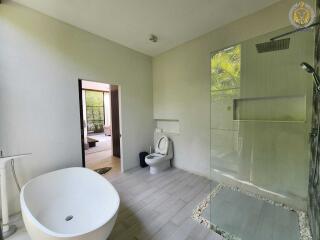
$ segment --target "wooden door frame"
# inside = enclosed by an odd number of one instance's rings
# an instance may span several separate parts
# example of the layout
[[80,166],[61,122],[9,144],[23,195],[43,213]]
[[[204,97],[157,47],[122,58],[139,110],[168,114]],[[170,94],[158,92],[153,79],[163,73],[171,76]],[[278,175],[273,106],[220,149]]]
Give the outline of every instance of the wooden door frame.
[[117,85],[111,85],[110,94],[110,105],[111,117],[112,137],[112,146],[113,156],[120,158],[121,158],[121,148],[120,143],[121,135],[120,128],[119,109],[119,90]]
[[82,163],[82,167],[85,167],[85,152],[84,135],[84,126],[83,109],[83,103],[82,86],[82,79],[78,79],[78,87],[79,101],[79,105],[80,121],[80,125],[81,141],[81,145]]
[[79,103],[80,123],[81,143],[82,164],[82,167],[86,167],[85,164],[85,151],[84,140],[84,136],[83,107],[83,102],[82,89],[82,81],[89,81],[93,82],[109,84],[110,86],[112,85],[116,85],[118,88],[118,93],[119,113],[119,121],[120,141],[120,155],[121,153],[120,162],[121,172],[124,172],[123,163],[123,148],[122,135],[123,137],[122,130],[122,112],[121,89],[121,85],[116,84],[110,84],[102,81],[90,80],[79,78],[78,79],[78,83]]

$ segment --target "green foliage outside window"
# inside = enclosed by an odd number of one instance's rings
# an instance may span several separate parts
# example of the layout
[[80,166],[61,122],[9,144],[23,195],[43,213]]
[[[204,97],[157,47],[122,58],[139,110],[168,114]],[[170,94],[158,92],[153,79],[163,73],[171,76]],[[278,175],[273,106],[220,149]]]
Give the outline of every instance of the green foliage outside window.
[[211,92],[217,91],[235,89],[240,87],[240,74],[241,48],[240,44],[232,47],[222,50],[213,55],[211,59]]
[[104,96],[103,92],[92,91],[86,90],[86,95],[85,93],[86,98],[86,102],[87,120],[87,125],[88,131],[92,131],[96,133],[103,132],[104,120]]

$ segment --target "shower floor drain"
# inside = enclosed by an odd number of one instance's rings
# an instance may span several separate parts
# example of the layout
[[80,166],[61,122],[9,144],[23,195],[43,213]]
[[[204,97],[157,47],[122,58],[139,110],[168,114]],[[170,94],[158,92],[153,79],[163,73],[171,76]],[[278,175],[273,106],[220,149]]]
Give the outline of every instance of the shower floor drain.
[[66,217],[65,220],[65,221],[69,221],[73,219],[73,217],[74,216],[70,215]]

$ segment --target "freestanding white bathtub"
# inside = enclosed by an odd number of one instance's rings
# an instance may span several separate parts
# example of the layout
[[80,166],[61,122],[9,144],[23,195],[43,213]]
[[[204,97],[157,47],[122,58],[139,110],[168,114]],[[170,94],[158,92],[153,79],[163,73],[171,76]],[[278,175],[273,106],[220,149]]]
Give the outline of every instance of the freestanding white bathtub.
[[113,186],[104,178],[93,171],[83,168],[68,168],[61,170],[55,171],[35,178],[30,181],[22,188],[20,198],[23,219],[27,230],[32,240],[56,240],[60,239],[69,240],[106,240],[110,233],[115,223],[120,202],[119,195]]

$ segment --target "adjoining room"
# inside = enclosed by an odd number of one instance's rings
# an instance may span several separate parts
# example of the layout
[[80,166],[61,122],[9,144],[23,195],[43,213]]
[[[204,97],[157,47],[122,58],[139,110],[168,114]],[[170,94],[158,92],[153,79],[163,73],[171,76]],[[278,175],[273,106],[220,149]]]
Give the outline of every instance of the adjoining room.
[[116,175],[121,172],[120,147],[120,139],[119,132],[120,134],[119,113],[119,101],[118,86],[92,81],[79,80],[82,88],[81,90],[82,104],[80,107],[82,108],[83,146],[85,152],[84,156],[85,160],[84,163],[85,167],[89,168],[96,171],[101,174]]

